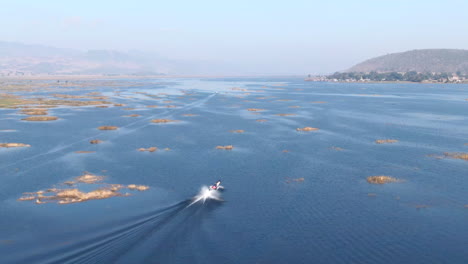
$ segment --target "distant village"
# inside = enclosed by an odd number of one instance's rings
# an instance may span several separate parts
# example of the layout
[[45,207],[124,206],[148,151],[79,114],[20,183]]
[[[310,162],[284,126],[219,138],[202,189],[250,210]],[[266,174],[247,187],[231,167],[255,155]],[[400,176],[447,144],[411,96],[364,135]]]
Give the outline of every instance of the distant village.
[[468,75],[460,72],[454,73],[433,73],[409,71],[411,72],[370,72],[366,73],[358,72],[339,72],[329,75],[318,75],[314,76],[310,75],[304,81],[327,82],[344,82],[351,83],[355,82],[359,83],[374,82],[406,82],[429,83],[468,83]]

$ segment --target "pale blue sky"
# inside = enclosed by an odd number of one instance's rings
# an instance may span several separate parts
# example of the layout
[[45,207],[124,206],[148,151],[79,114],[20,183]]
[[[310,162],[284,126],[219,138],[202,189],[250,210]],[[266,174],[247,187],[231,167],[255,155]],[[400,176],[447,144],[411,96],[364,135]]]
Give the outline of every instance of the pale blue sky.
[[375,56],[414,49],[433,48],[449,48],[468,49],[468,1],[456,0],[436,1],[432,0],[380,1],[376,0],[280,1],[269,0],[201,1],[132,1],[82,0],[78,1],[28,0],[2,0],[0,7],[0,40],[78,49],[106,49],[127,50],[134,49],[155,52],[168,58],[190,60],[204,60],[224,62],[246,68],[259,73],[286,74],[323,73],[345,69],[362,60]]

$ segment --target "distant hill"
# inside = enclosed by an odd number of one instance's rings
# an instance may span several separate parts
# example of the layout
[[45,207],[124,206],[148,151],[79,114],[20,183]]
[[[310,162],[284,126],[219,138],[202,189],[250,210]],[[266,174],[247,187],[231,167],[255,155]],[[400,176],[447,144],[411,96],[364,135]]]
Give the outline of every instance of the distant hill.
[[129,51],[99,50],[91,50],[85,51],[69,49],[65,49],[41,45],[35,45],[12,42],[6,42],[0,41],[0,76],[58,75],[150,75],[173,74],[222,74],[228,72],[235,72],[239,69],[224,62],[202,61],[204,60],[192,61],[186,61],[169,59],[154,53],[133,50]]
[[412,71],[421,72],[435,72],[440,73],[444,72],[451,73],[455,73],[459,71],[465,74],[468,73],[468,50],[444,49],[425,49],[421,50],[415,50],[404,52],[390,54],[370,59],[356,65],[347,70],[346,72],[370,72],[374,71],[379,72],[408,72]]

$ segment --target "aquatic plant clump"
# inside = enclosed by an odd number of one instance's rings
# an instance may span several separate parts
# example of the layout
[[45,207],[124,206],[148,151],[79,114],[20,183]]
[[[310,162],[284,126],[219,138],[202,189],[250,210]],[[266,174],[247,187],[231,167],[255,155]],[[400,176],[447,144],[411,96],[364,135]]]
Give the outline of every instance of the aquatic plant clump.
[[82,202],[91,200],[104,199],[119,196],[124,196],[119,192],[104,188],[100,189],[95,190],[88,192],[83,192],[77,189],[66,189],[58,191],[55,195],[37,197],[36,203],[46,202],[48,200],[57,200],[57,203],[61,204],[65,204]]
[[53,121],[58,119],[58,117],[52,116],[31,116],[24,118],[21,120],[30,121]]
[[246,131],[242,130],[230,130],[231,133],[243,133]]
[[143,152],[147,152],[145,151],[150,152],[154,152],[159,149],[156,147],[150,147],[148,148],[139,148],[138,151]]
[[398,142],[398,140],[392,139],[378,139],[380,140],[375,140],[376,145],[377,144],[381,144],[394,143]]
[[90,173],[84,172],[86,173],[80,176],[75,178],[75,181],[81,183],[92,184],[98,182],[100,182],[104,180],[104,176],[98,176]]
[[21,143],[0,143],[0,148],[6,148],[23,147],[29,147],[32,145]]
[[149,186],[141,185],[139,185],[131,184],[127,186],[128,189],[133,190],[144,191],[149,189]]
[[250,108],[248,108],[247,111],[254,111],[252,112],[261,111],[265,111],[265,109]]
[[103,142],[104,141],[96,139],[94,140],[90,140],[90,144],[99,144]]
[[316,131],[320,129],[316,128],[310,127],[305,127],[303,128],[296,128],[297,131]]
[[234,148],[233,145],[228,145],[224,146],[216,146],[216,150],[217,149],[232,150]]
[[25,108],[27,109],[22,109],[20,112],[20,114],[31,115],[47,115],[48,113],[47,109],[39,108]]
[[283,113],[279,113],[281,114],[276,114],[274,115],[281,116],[294,116],[297,114]]
[[74,181],[69,181],[62,183],[69,186],[73,186],[79,183],[82,184],[97,184],[101,185],[97,189],[89,191],[83,191],[77,188],[67,188],[63,189],[55,188],[48,189],[44,191],[43,190],[31,193],[24,193],[23,196],[18,199],[18,201],[31,201],[35,200],[35,204],[51,203],[66,204],[83,202],[92,200],[105,199],[120,196],[130,196],[130,193],[121,193],[120,190],[124,189],[141,191],[145,191],[149,189],[149,186],[131,184],[127,186],[119,184],[108,184],[102,183],[104,176],[99,176],[87,173],[83,175],[75,178]]
[[381,175],[379,176],[373,176],[367,177],[367,182],[373,184],[384,184],[394,182],[398,182],[399,180],[393,177]]
[[343,151],[344,149],[340,147],[333,146],[329,148],[336,151]]
[[150,121],[153,123],[164,123],[177,122],[177,120],[163,119],[154,119]]
[[97,128],[100,130],[116,130],[119,128],[116,126],[101,126]]
[[288,183],[288,184],[292,182],[304,182],[305,180],[306,179],[302,177],[300,178],[296,178],[292,179],[288,178],[286,179],[286,183]]
[[444,153],[445,157],[456,159],[460,159],[463,160],[468,161],[468,153],[459,152],[451,153],[448,152]]

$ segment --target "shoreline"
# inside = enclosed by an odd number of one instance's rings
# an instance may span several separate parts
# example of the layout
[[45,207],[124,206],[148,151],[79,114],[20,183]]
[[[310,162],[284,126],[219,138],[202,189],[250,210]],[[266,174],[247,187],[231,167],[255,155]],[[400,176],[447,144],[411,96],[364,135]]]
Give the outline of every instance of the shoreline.
[[356,81],[351,82],[343,81],[315,81],[305,80],[303,81],[310,82],[316,82],[335,83],[346,83],[353,84],[351,83],[364,84],[468,84],[468,81],[464,82],[447,82],[449,83],[443,82],[420,82],[400,81],[364,81],[366,82]]
[[30,75],[26,76],[0,76],[0,81],[5,80],[71,80],[93,80],[116,79],[161,79],[184,78],[198,78],[202,79],[217,78],[303,78],[303,75],[148,75],[146,76],[128,75],[66,75]]

